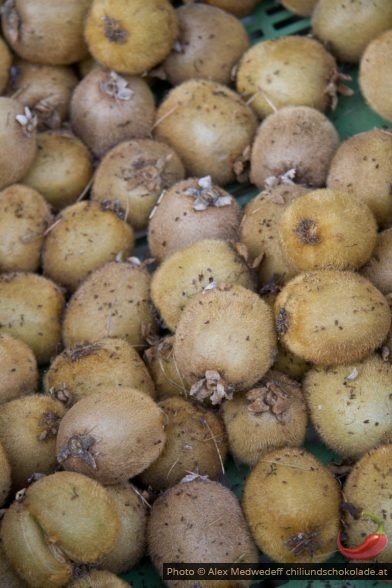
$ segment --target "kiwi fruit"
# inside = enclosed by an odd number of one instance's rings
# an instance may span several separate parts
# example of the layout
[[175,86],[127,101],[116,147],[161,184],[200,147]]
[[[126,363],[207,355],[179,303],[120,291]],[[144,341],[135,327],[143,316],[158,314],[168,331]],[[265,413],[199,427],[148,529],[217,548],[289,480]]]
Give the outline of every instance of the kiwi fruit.
[[177,86],[169,92],[159,107],[155,124],[155,136],[172,146],[183,162],[188,176],[199,177],[211,176],[212,181],[221,186],[235,180],[236,176],[243,171],[242,163],[245,158],[244,152],[251,145],[257,126],[256,118],[252,110],[237,93],[223,85],[209,80],[189,80]]
[[[258,552],[252,540],[238,500],[230,490],[217,482],[196,477],[194,480],[177,484],[165,492],[154,502],[148,522],[147,533],[149,553],[153,563],[162,576],[164,562],[181,563],[221,563],[240,562],[244,564],[258,562]],[[239,588],[249,586],[250,581],[244,580],[235,582],[221,578],[202,581],[203,588],[231,588],[235,585]],[[192,588],[196,581],[182,579],[165,581],[170,588]]]
[[141,484],[156,490],[164,490],[175,485],[191,472],[201,476],[207,476],[211,479],[216,479],[224,473],[224,462],[228,451],[228,447],[224,425],[220,418],[211,411],[204,408],[195,406],[189,401],[179,397],[172,397],[162,401],[159,405],[166,417],[166,443],[160,456],[146,469],[140,475]]
[[370,42],[382,32],[392,27],[392,3],[388,0],[378,0],[371,2],[360,0],[352,0],[347,3],[343,3],[339,0],[319,0],[314,8],[312,15],[312,33],[319,38],[340,61],[351,63],[358,63],[364,50]]
[[69,112],[72,93],[78,83],[78,79],[72,69],[68,66],[31,63],[18,58],[12,70],[13,73],[8,91],[21,105],[29,107],[37,119],[37,128],[42,129],[52,129],[59,128],[63,122],[69,118]]
[[355,270],[361,267],[369,260],[375,246],[377,237],[377,224],[372,212],[365,202],[358,199],[352,194],[334,189],[319,189],[308,193],[301,196],[287,206],[280,219],[278,227],[282,248],[287,259],[298,271],[309,271],[321,269]]
[[308,106],[323,112],[330,106],[333,98],[336,94],[336,85],[337,69],[334,57],[317,41],[308,37],[295,35],[266,40],[255,44],[244,53],[238,65],[236,80],[237,91],[248,99],[251,106],[260,118],[264,118],[278,109],[289,106]]
[[373,213],[379,225],[384,226],[390,226],[392,222],[392,201],[391,197],[392,171],[392,131],[380,128],[360,133],[346,139],[338,148],[333,156],[327,178],[327,187],[352,193],[367,204]]
[[299,384],[282,373],[271,370],[249,391],[237,394],[232,400],[224,402],[222,406],[223,419],[227,433],[230,451],[234,458],[253,467],[263,455],[274,449],[285,447],[298,447],[303,444],[308,422],[307,411],[301,388]]
[[258,274],[262,284],[274,283],[281,284],[293,277],[297,272],[293,264],[289,262],[282,250],[278,236],[278,226],[280,218],[291,202],[295,201],[300,196],[306,193],[306,189],[301,186],[282,182],[270,187],[263,191],[246,204],[240,227],[240,242],[246,246],[250,260],[261,260],[258,266]]
[[68,406],[95,392],[109,388],[133,387],[155,398],[154,384],[145,365],[139,355],[128,342],[123,339],[113,338],[105,338],[94,343],[78,344],[65,350],[52,361],[44,376],[43,382],[45,392],[62,401]]
[[310,363],[294,354],[286,347],[278,342],[277,349],[277,355],[272,367],[275,370],[283,373],[294,380],[301,380],[311,365]]
[[[0,441],[0,506],[2,506],[6,500],[8,495],[11,488],[11,469],[8,457],[3,445]],[[0,587],[1,585],[1,576],[0,578]]]
[[103,570],[96,570],[92,569],[86,574],[68,584],[68,588],[109,588],[128,588],[132,585],[110,572]]
[[[63,339],[65,347],[71,347],[78,343],[93,342],[106,337],[113,337],[124,338],[138,351],[142,351],[146,345],[146,338],[150,335],[154,335],[157,330],[156,320],[152,312],[150,293],[150,285],[151,277],[144,266],[130,262],[111,262],[91,273],[70,299],[65,311],[63,323]],[[1,278],[0,280],[0,310],[1,308]]]
[[167,327],[173,331],[175,330],[183,310],[190,299],[195,295],[211,285],[232,284],[238,284],[253,290],[253,280],[248,267],[233,245],[226,241],[205,239],[198,241],[168,257],[159,267],[153,275],[151,283],[151,296],[154,303]]
[[219,239],[231,241],[238,240],[239,225],[242,214],[241,210],[233,196],[218,186],[212,183],[210,175],[203,178],[190,178],[176,183],[162,194],[151,214],[148,226],[148,240],[149,248],[153,256],[159,263],[177,251],[203,239]]
[[317,563],[326,561],[335,551],[340,517],[339,509],[340,499],[339,485],[328,469],[311,454],[301,448],[280,448],[264,454],[246,478],[242,502],[243,509],[253,537],[260,550],[274,561],[285,563]]
[[33,161],[36,153],[36,119],[27,107],[23,108],[16,99],[0,96],[0,144],[7,145],[7,149],[2,149],[0,155],[0,189],[17,182],[25,175]]
[[189,4],[176,9],[179,29],[179,34],[171,52],[162,64],[163,72],[172,85],[176,85],[190,79],[204,78],[223,84],[230,84],[233,68],[249,45],[249,39],[245,28],[239,19],[214,6],[199,4]]
[[188,392],[187,388],[179,371],[174,358],[173,346],[174,342],[174,335],[159,338],[158,336],[154,342],[144,353],[144,358],[154,383],[158,399],[163,400],[172,396],[187,396]]
[[123,77],[113,71],[108,71],[102,68],[95,68],[81,80],[73,92],[70,109],[70,120],[73,131],[91,150],[99,159],[110,149],[119,143],[129,139],[150,137],[155,117],[155,106],[154,97],[147,83],[142,78],[134,76]]
[[374,354],[360,363],[331,367],[314,367],[307,372],[303,383],[305,396],[313,425],[325,444],[339,455],[356,460],[367,451],[380,444],[392,442],[392,407],[390,394],[392,382],[392,366]]
[[[359,79],[359,83],[362,94],[371,109],[387,121],[392,122],[392,102],[391,98],[392,88],[392,28],[389,29],[374,38],[367,46],[360,60]],[[389,13],[392,6],[388,5]]]
[[174,357],[179,370],[186,384],[190,387],[190,395],[201,401],[207,399],[213,404],[220,404],[223,399],[232,397],[233,392],[250,389],[268,370],[274,361],[276,350],[276,339],[271,308],[259,296],[250,290],[237,284],[230,286],[223,286],[197,294],[187,304],[179,320],[175,334],[174,345]]
[[323,364],[340,365],[362,360],[383,343],[389,330],[391,318],[387,300],[369,281],[362,276],[350,271],[321,270],[301,274],[292,279],[277,296],[275,307],[276,329],[281,341],[290,351],[306,360],[318,365]]
[[119,205],[125,212],[125,220],[136,230],[141,230],[147,227],[149,216],[161,193],[184,178],[185,172],[182,162],[172,148],[164,143],[148,139],[135,139],[121,143],[109,151],[101,161],[95,173],[91,197],[95,202],[110,201]]
[[0,440],[6,452],[11,468],[12,486],[17,490],[23,488],[34,473],[47,474],[54,472],[57,464],[55,445],[59,423],[65,413],[65,408],[59,401],[40,394],[34,394],[20,397],[0,405]]
[[362,268],[361,273],[377,287],[382,293],[387,294],[392,293],[392,276],[391,272],[392,252],[392,228],[380,232],[377,236],[377,241],[371,257],[367,264]]
[[312,13],[316,4],[317,4],[318,0],[281,0],[281,4],[288,10],[300,16],[305,17],[309,17]]
[[49,206],[41,194],[34,189],[20,184],[14,184],[0,191],[0,271],[5,272],[20,271],[33,272],[39,269],[41,252],[44,241],[44,234],[52,220],[52,216]]
[[72,133],[65,131],[48,131],[37,134],[37,153],[26,175],[20,181],[41,193],[54,210],[58,211],[76,202],[79,197],[83,196],[84,191],[88,187],[93,174],[92,157],[86,146],[76,137]]
[[84,21],[92,0],[69,0],[65,3],[60,0],[6,0],[2,9],[2,28],[4,36],[10,46],[19,56],[28,61],[39,64],[64,65],[71,64],[84,58],[88,52],[83,35]]
[[117,484],[135,476],[140,473],[159,457],[166,440],[164,414],[150,396],[135,389],[125,387],[123,388],[111,388],[90,395],[82,399],[69,409],[60,424],[56,442],[57,459],[65,469],[85,474],[107,485]]
[[265,189],[265,183],[269,184],[281,176],[285,179],[294,179],[295,183],[315,188],[324,186],[332,158],[339,144],[339,136],[334,126],[324,114],[309,106],[292,106],[281,109],[267,117],[260,125],[252,147],[250,175],[251,182],[261,189]]
[[105,488],[94,480],[74,472],[57,472],[51,475],[41,478],[27,488],[22,501],[15,501],[7,511],[2,522],[1,534],[6,555],[16,572],[34,588],[53,588],[68,585],[73,574],[73,564],[95,564],[114,547],[120,532],[120,518],[115,502]]
[[62,210],[48,233],[46,237],[42,254],[43,274],[72,292],[76,290],[83,280],[93,271],[99,268],[108,262],[113,261],[120,256],[128,257],[132,252],[134,245],[134,233],[131,227],[124,221],[122,211],[119,215],[109,207],[93,201],[82,201],[74,204]]
[[3,93],[7,85],[9,79],[9,75],[12,62],[12,57],[8,47],[4,41],[0,36],[0,94]]
[[0,539],[0,588],[27,588],[27,584],[20,578],[12,568],[6,557],[2,544]]
[[4,403],[24,395],[37,391],[39,377],[36,359],[33,352],[29,346],[21,340],[5,333],[0,333],[0,370],[2,375],[0,383],[0,404]]
[[40,275],[26,272],[0,273],[0,333],[7,333],[22,340],[32,349],[39,365],[47,364],[56,353],[61,343],[61,322],[64,305],[64,296],[59,287],[52,281]]

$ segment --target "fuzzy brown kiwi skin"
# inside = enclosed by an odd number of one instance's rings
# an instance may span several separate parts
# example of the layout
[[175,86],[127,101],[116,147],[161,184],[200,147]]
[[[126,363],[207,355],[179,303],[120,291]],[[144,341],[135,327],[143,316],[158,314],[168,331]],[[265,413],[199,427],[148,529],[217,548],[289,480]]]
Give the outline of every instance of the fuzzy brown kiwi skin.
[[3,39],[0,39],[0,94],[3,93],[7,85],[9,77],[9,72],[11,67],[12,61],[12,57],[7,44],[5,43]]
[[163,400],[172,396],[181,396],[187,399],[189,391],[184,382],[175,363],[173,348],[174,340],[174,335],[155,339],[150,347],[144,351],[144,360],[148,368],[150,374],[154,382],[158,399]]
[[91,588],[92,586],[95,588],[106,588],[110,585],[110,588],[129,588],[130,584],[124,581],[117,576],[110,572],[105,570],[91,570],[90,572],[78,579],[72,581],[68,586],[68,588]]
[[392,107],[390,97],[392,89],[392,85],[391,81],[392,77],[392,27],[373,39],[367,46],[361,58],[359,72],[359,83],[362,94],[371,109],[386,120],[392,123]]
[[284,7],[294,13],[304,17],[309,17],[312,13],[315,6],[318,0],[282,0],[281,2]]
[[392,251],[392,229],[387,229],[387,230],[380,232],[377,237],[377,242],[372,254],[372,256],[366,265],[361,270],[361,274],[373,283],[380,291],[386,295],[392,292],[392,275],[391,271]]
[[0,588],[27,588],[27,584],[18,576],[15,571],[11,566],[6,557],[2,543],[0,537]]
[[0,386],[0,404],[4,403],[26,394],[31,394],[37,390],[39,377],[36,359],[30,347],[21,340],[3,332],[0,336],[0,368],[2,375]]

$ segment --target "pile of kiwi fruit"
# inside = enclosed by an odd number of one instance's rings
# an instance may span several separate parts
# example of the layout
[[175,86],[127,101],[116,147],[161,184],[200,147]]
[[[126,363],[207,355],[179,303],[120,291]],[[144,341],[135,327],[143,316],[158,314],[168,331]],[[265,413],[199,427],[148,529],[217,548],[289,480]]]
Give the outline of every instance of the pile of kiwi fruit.
[[[113,588],[138,584],[139,571],[148,574],[148,588],[161,587],[164,562],[319,563],[337,556],[336,536],[342,530],[344,543],[352,548],[375,529],[360,513],[368,510],[384,520],[386,532],[392,534],[391,465],[392,453],[392,64],[392,1],[281,0],[281,6],[270,0],[5,0],[1,1],[0,76],[0,588]],[[301,33],[260,40],[253,29],[278,10],[294,21],[307,17]],[[374,128],[342,134],[337,124],[342,106],[355,117],[357,106],[375,122]],[[200,581],[196,588],[237,588],[250,582]],[[193,580],[166,581],[169,588],[195,588]],[[390,546],[378,561],[390,561]],[[354,91],[352,76],[358,74],[359,85]]]

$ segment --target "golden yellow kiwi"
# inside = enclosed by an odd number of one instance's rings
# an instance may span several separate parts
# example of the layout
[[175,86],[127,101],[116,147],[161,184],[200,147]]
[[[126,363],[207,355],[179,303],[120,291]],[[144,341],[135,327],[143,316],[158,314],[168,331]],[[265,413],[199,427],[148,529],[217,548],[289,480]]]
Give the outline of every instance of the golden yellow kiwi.
[[148,139],[135,139],[121,143],[109,151],[101,161],[95,173],[91,199],[98,202],[109,201],[116,203],[125,210],[125,220],[136,230],[146,229],[148,222],[149,216],[161,193],[177,182],[183,179],[185,174],[184,166],[173,149],[164,143]]
[[[229,489],[216,482],[196,477],[193,481],[180,483],[169,489],[154,502],[147,527],[148,548],[153,564],[162,576],[163,563],[170,562],[209,563],[221,563],[240,562],[244,564],[258,562],[258,552],[251,537],[238,500]],[[246,579],[238,581],[211,578],[202,581],[201,586],[205,588],[244,588],[249,586],[250,581]],[[168,581],[167,585],[171,588],[192,588],[195,584],[195,580],[182,578]]]
[[225,428],[221,419],[211,411],[199,406],[195,406],[189,401],[179,397],[172,397],[162,401],[159,405],[166,417],[166,443],[160,456],[146,469],[140,475],[141,483],[156,490],[164,490],[177,484],[190,472],[216,480],[224,471],[224,463],[228,449]]
[[392,274],[391,270],[392,256],[392,229],[388,229],[381,232],[377,235],[377,241],[371,257],[367,264],[362,268],[361,273],[377,287],[382,293],[387,294],[392,293]]
[[238,394],[231,400],[224,402],[222,406],[222,412],[231,454],[238,460],[251,466],[255,465],[261,457],[270,451],[283,447],[298,447],[303,444],[308,423],[307,410],[300,385],[283,374],[271,369],[251,390]]
[[68,588],[109,588],[128,588],[133,586],[128,582],[126,582],[111,572],[103,570],[92,569],[86,574],[68,584]]
[[362,94],[371,109],[390,123],[392,119],[392,28],[389,29],[374,38],[367,46],[360,60],[359,79],[359,83]]
[[21,105],[29,107],[37,118],[37,125],[39,129],[49,128],[53,129],[60,127],[62,122],[68,119],[72,93],[78,83],[78,79],[71,67],[59,65],[36,64],[17,58],[14,69],[9,91]]
[[56,442],[57,459],[65,469],[85,474],[107,485],[115,485],[139,474],[158,458],[163,449],[166,439],[164,414],[150,396],[137,389],[125,388],[112,388],[92,394],[82,399],[69,409],[60,424]]
[[0,332],[10,334],[22,340],[32,349],[39,365],[46,364],[56,354],[61,341],[61,322],[64,305],[64,296],[59,287],[52,281],[40,275],[26,272],[15,272],[0,274]]
[[316,4],[318,0],[281,0],[282,5],[287,9],[296,14],[300,16],[307,17],[311,15]]
[[65,131],[49,131],[37,134],[37,153],[27,173],[20,182],[40,192],[56,212],[74,203],[81,196],[88,185],[93,174],[92,157],[86,146],[76,137],[72,133]]
[[[145,267],[132,263],[110,262],[92,273],[77,290],[69,301],[64,315],[63,326],[63,339],[65,347],[71,347],[78,343],[93,342],[106,337],[117,337],[126,339],[138,351],[142,351],[146,344],[146,338],[156,332],[157,328],[156,322],[151,309],[150,286],[151,277]],[[0,288],[0,309],[1,307],[1,286]]]
[[[4,506],[3,505],[7,498],[11,487],[11,469],[9,459],[3,444],[0,441],[0,506]],[[1,576],[0,578],[0,586],[1,584]]]
[[171,52],[166,58],[162,65],[163,72],[170,82],[175,85],[190,79],[204,78],[224,84],[230,84],[233,68],[249,45],[249,39],[245,28],[239,19],[216,7],[202,4],[189,4],[176,9],[179,28],[179,34]]
[[375,355],[371,355],[362,362],[328,368],[322,367],[314,367],[308,371],[303,382],[305,397],[309,409],[311,421],[324,443],[340,456],[356,459],[377,445],[392,442],[392,405],[390,396],[392,383],[392,366]]
[[360,268],[369,260],[375,246],[377,237],[377,224],[373,214],[367,204],[348,192],[334,189],[319,189],[300,196],[285,209],[279,221],[278,230],[282,249],[286,257],[298,271],[307,271],[323,269],[354,270]]
[[380,226],[390,226],[392,219],[392,201],[390,193],[390,186],[392,182],[392,133],[386,129],[372,129],[355,135],[345,140],[337,149],[331,163],[327,179],[327,188],[342,190],[352,193],[358,198],[366,202],[373,213]]
[[281,448],[265,454],[252,470],[245,483],[242,506],[253,537],[260,550],[274,560],[283,563],[317,563],[326,561],[336,550],[336,539],[339,529],[340,511],[340,491],[338,483],[328,469],[311,454],[301,448]]
[[316,5],[312,14],[312,33],[321,40],[340,61],[352,63],[358,63],[364,50],[371,41],[382,32],[392,27],[392,3],[388,0],[377,0],[370,2],[362,0],[352,0],[347,3],[336,0],[319,0]]
[[92,151],[99,159],[110,149],[119,143],[128,139],[150,137],[155,117],[155,106],[154,97],[147,83],[141,77],[131,76],[121,77],[118,73],[101,68],[95,68],[81,80],[73,92],[70,109],[70,120],[73,131]]
[[43,382],[45,392],[62,401],[68,406],[95,392],[109,388],[133,387],[155,398],[154,384],[148,371],[140,356],[126,340],[108,337],[92,343],[78,344],[65,350],[52,361],[44,376]]
[[364,359],[382,343],[388,333],[391,321],[391,316],[387,300],[367,279],[353,272],[333,270],[321,270],[300,274],[291,280],[278,295],[275,305],[275,314],[276,328],[281,341],[292,352],[306,360],[318,364],[337,365],[350,363]]
[[9,79],[9,74],[12,62],[12,57],[8,46],[0,36],[0,94],[2,94],[6,87]]
[[250,271],[244,260],[237,251],[234,245],[226,241],[205,239],[194,243],[187,247],[176,252],[165,260],[154,273],[151,282],[151,297],[163,320],[169,329],[175,330],[183,310],[190,299],[210,285],[233,284],[238,284],[250,289],[254,287]]
[[154,258],[160,262],[177,251],[203,239],[219,239],[237,241],[240,221],[242,212],[233,196],[212,182],[210,176],[202,178],[190,178],[178,182],[162,194],[151,214],[148,226],[148,240],[149,248]]
[[251,182],[261,189],[272,182],[276,182],[281,177],[309,187],[322,187],[325,183],[331,160],[339,144],[339,137],[335,128],[328,118],[316,109],[305,106],[284,107],[267,117],[260,125],[252,147],[250,176]]
[[5,333],[0,333],[0,371],[2,375],[0,383],[0,404],[4,403],[26,394],[30,394],[37,391],[38,383],[38,371],[36,359],[32,350],[29,346],[20,339]]
[[184,163],[188,176],[199,177],[211,176],[213,182],[222,186],[234,180],[243,170],[244,151],[251,145],[257,126],[256,118],[252,110],[237,93],[223,85],[207,80],[188,80],[171,90],[158,108],[155,126],[155,136],[171,145]]
[[244,53],[238,65],[236,80],[237,91],[251,101],[251,106],[260,118],[264,118],[278,109],[289,106],[308,106],[323,112],[331,105],[332,97],[336,94],[335,81],[337,70],[335,59],[318,41],[305,36],[293,35],[266,40],[255,44]]
[[191,387],[190,394],[198,400],[209,399],[212,404],[220,404],[224,398],[230,398],[234,391],[249,390],[268,370],[274,361],[276,350],[276,339],[271,308],[255,293],[239,285],[235,285],[217,288],[197,294],[188,302],[179,320],[175,334],[174,345],[174,359],[186,384]]
[[15,490],[23,488],[27,483],[28,478],[36,473],[49,474],[55,471],[57,465],[56,456],[56,439],[59,423],[65,413],[65,408],[59,401],[40,394],[34,394],[21,397],[0,405],[0,440],[6,452],[11,468],[12,485]]
[[20,271],[33,272],[37,271],[40,265],[41,252],[44,241],[45,232],[52,220],[52,216],[49,206],[41,194],[32,188],[19,184],[13,184],[0,192],[0,268],[1,272]]
[[86,22],[85,35],[90,52],[96,61],[109,68],[124,74],[137,75],[146,72],[159,63],[167,56],[177,35],[178,29],[177,21],[174,9],[168,0],[135,0],[130,4],[128,0],[120,0],[114,3],[109,0],[93,0],[89,14]]
[[179,396],[188,397],[189,391],[185,384],[176,364],[174,357],[173,347],[174,341],[174,335],[158,338],[144,353],[144,358],[154,383],[158,399],[163,400],[172,396]]

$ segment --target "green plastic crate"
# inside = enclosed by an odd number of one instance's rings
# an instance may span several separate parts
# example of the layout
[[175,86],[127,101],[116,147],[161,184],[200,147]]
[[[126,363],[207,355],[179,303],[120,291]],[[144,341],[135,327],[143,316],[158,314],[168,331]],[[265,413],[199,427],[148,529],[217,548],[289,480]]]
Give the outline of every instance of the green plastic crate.
[[[278,0],[263,0],[259,7],[254,10],[252,14],[244,18],[243,22],[248,31],[252,44],[268,39],[276,38],[285,35],[299,34],[304,35],[310,34],[310,19],[300,18],[285,10]],[[340,71],[351,76],[353,80],[345,83],[354,91],[354,96],[340,96],[337,109],[326,113],[336,127],[342,140],[359,132],[386,125],[386,121],[370,110],[365,103],[358,89],[357,68],[344,65]],[[146,556],[140,563],[127,573],[122,575],[123,579],[131,583],[134,588],[164,588],[165,585]],[[316,581],[295,580],[279,583],[287,588],[382,588],[383,584],[372,581],[348,581],[340,580]],[[230,487],[237,497],[241,498],[244,481],[250,471],[247,466],[237,466],[230,457],[225,465],[226,473],[224,483]],[[324,463],[340,460],[328,450],[310,433],[305,447]],[[241,205],[245,204],[259,192],[256,187],[248,185],[235,185],[227,187],[237,198]],[[261,588],[269,588],[279,584],[268,580],[260,581],[256,580],[254,584]],[[137,242],[140,256],[144,256],[146,249],[146,240],[142,235]],[[337,554],[329,562],[345,562],[344,558]]]

